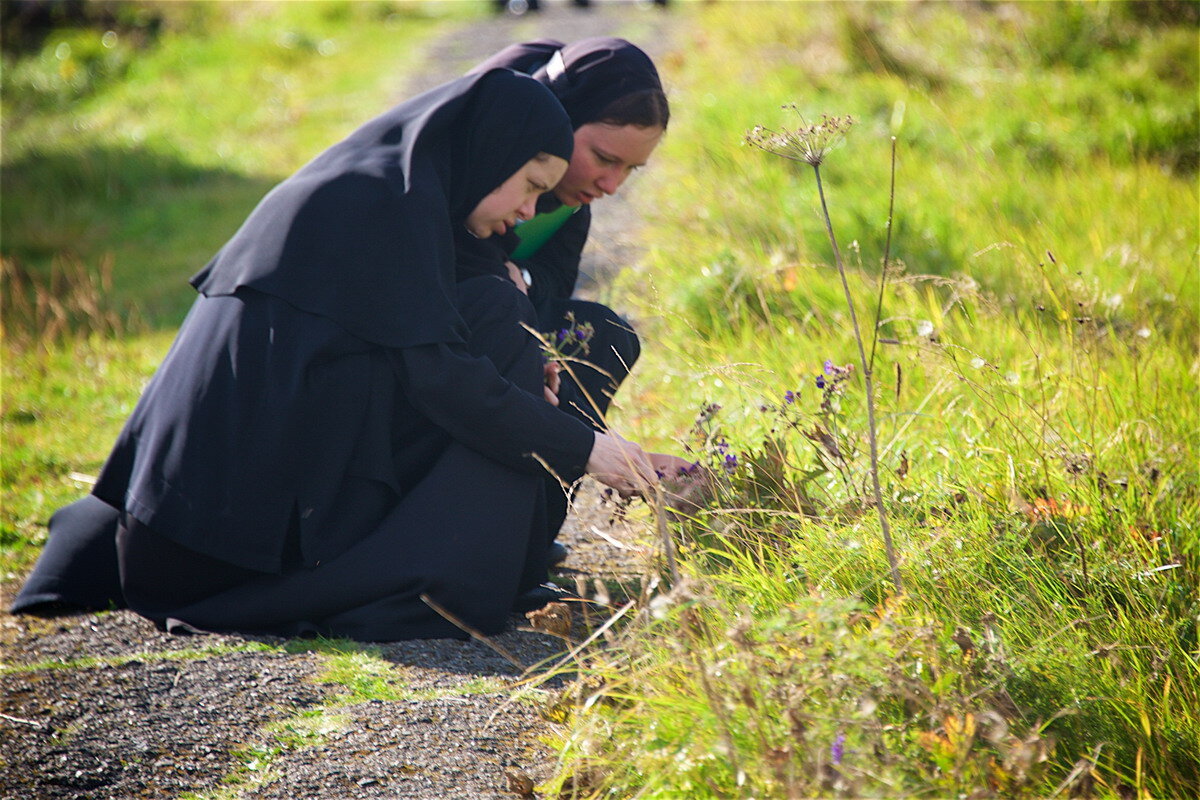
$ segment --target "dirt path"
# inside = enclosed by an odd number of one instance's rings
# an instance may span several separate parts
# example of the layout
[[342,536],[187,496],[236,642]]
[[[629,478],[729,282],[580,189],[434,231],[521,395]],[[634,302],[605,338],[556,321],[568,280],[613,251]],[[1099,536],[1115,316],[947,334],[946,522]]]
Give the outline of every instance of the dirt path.
[[[538,713],[538,694],[514,701],[512,688],[522,670],[480,642],[432,641],[345,647],[236,636],[170,637],[128,611],[39,620],[0,614],[0,799],[199,798],[480,798],[511,797],[509,772],[538,782],[550,774],[554,760],[540,739],[549,727]],[[622,35],[661,55],[671,17],[657,9],[602,2],[585,11],[544,1],[542,13],[481,21],[448,33],[433,44],[423,72],[409,79],[405,94],[445,81],[508,43],[541,36],[570,40],[590,35]],[[589,584],[595,577],[640,575],[644,561],[644,531],[612,519],[593,486],[586,486],[562,536],[574,549],[562,575]],[[604,201],[582,271],[598,280],[637,257],[637,212],[630,200],[620,197]],[[527,666],[562,653],[560,639],[515,629],[495,641]],[[15,587],[0,592],[6,605]]]

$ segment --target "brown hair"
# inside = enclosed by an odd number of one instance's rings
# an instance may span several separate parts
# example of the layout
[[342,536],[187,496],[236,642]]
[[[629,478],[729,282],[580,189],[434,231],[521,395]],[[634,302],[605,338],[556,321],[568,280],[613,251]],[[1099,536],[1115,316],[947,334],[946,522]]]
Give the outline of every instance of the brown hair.
[[653,127],[667,128],[670,114],[667,98],[661,89],[649,88],[621,96],[607,105],[594,121],[615,126],[631,125],[644,128]]

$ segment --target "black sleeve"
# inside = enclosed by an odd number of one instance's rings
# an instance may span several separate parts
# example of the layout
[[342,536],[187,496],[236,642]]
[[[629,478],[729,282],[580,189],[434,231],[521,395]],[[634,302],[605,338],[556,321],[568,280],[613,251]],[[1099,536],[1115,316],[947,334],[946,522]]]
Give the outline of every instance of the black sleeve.
[[541,458],[562,480],[575,481],[584,474],[594,441],[594,433],[586,425],[505,379],[486,358],[472,356],[462,345],[438,343],[392,350],[392,362],[398,378],[412,404],[457,441],[489,457],[525,472],[542,474]]
[[535,255],[519,262],[520,266],[528,270],[532,279],[529,296],[536,307],[540,307],[548,299],[566,299],[573,295],[578,276],[581,254],[588,237],[591,216],[589,208],[584,207],[570,217],[563,225],[542,247]]

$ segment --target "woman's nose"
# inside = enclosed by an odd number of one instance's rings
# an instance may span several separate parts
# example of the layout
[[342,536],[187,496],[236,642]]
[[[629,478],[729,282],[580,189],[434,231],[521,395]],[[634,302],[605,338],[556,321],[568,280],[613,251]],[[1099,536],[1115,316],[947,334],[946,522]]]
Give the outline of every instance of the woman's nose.
[[532,218],[536,213],[536,197],[530,197],[517,211],[518,215],[523,219],[527,220]]
[[606,195],[611,195],[615,193],[623,181],[624,177],[623,173],[612,171],[607,171],[596,182],[597,187]]

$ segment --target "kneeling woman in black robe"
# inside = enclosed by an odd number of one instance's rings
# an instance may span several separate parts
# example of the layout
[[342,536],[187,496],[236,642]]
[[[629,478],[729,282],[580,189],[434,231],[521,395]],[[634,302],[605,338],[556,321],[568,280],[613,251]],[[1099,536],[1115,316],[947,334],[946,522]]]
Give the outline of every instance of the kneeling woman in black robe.
[[92,496],[57,513],[46,550],[13,608],[28,611],[52,601],[85,606],[124,605],[167,627],[293,635],[311,633],[375,641],[464,635],[421,600],[422,593],[484,633],[500,630],[511,611],[533,603],[545,574],[547,546],[542,476],[547,467],[570,480],[588,470],[621,490],[635,489],[654,473],[640,448],[561,413],[543,398],[543,360],[537,343],[521,325],[536,323],[531,304],[512,284],[492,275],[455,283],[453,235],[461,227],[480,237],[506,232],[563,173],[572,148],[569,119],[549,91],[532,79],[499,69],[451,82],[396,107],[330,148],[268,194],[235,235],[192,281],[200,295],[135,409],[97,481]]

